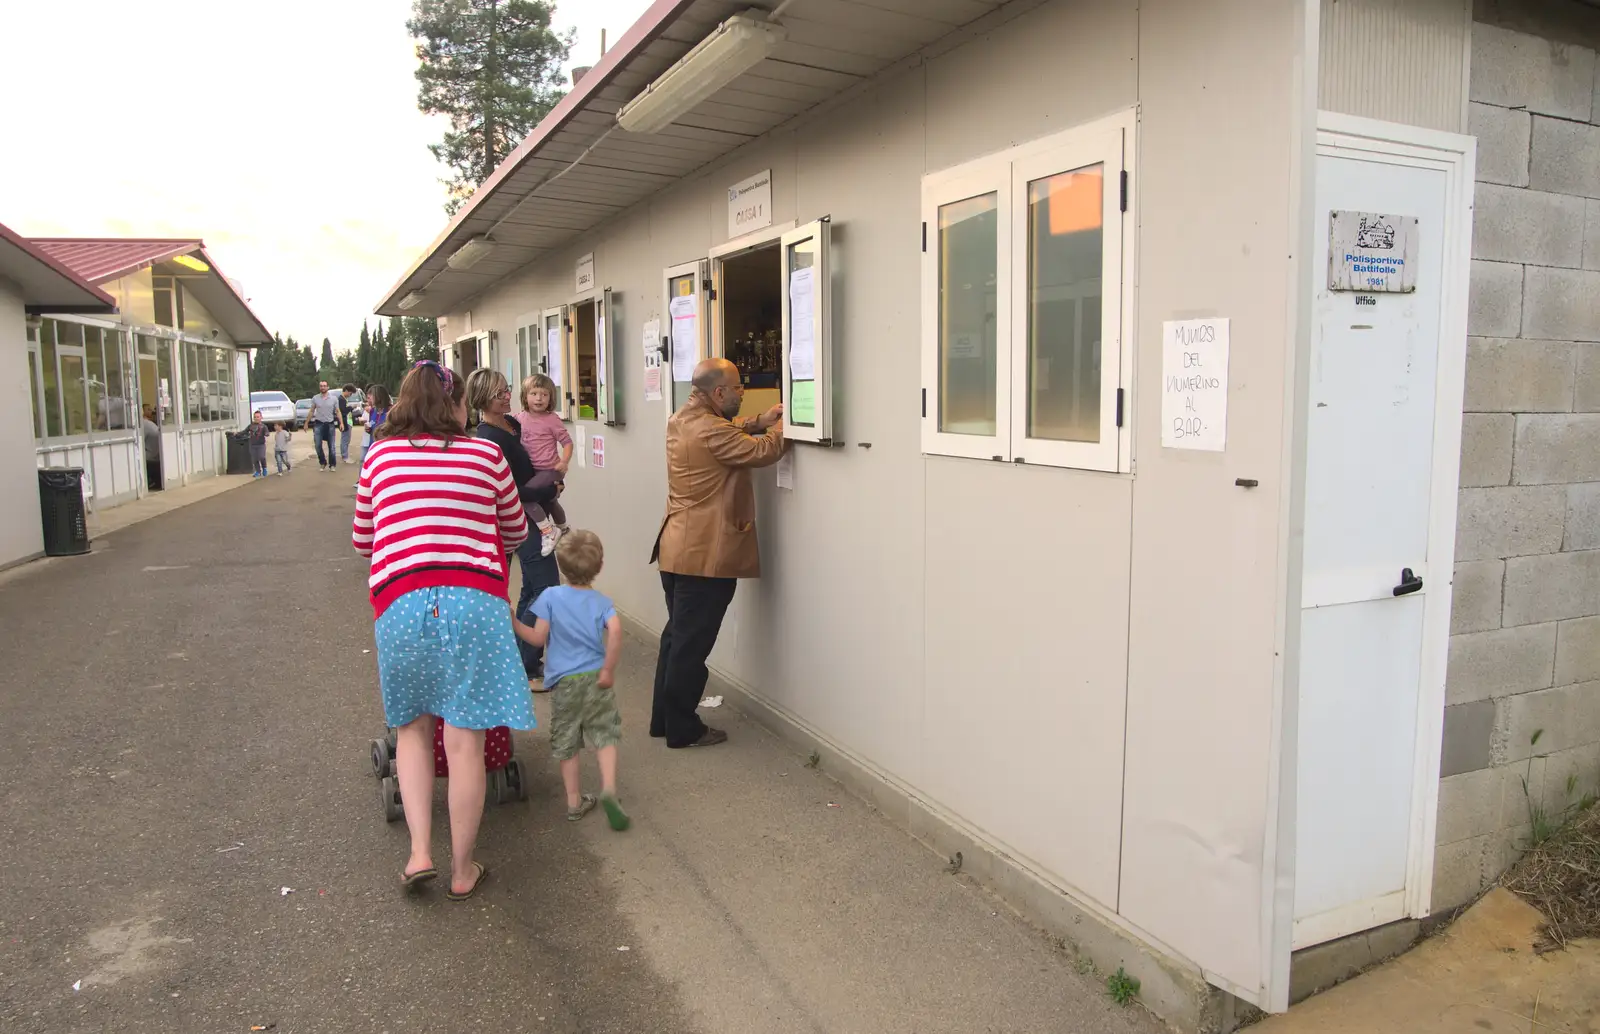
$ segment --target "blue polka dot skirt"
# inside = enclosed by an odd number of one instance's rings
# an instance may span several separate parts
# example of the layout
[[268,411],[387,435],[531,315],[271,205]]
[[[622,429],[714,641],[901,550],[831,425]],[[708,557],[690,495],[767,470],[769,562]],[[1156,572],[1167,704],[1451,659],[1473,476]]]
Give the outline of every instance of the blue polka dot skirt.
[[434,715],[459,729],[484,730],[500,726],[526,731],[537,727],[530,690],[511,625],[508,601],[480,590],[461,587],[437,587],[412,590],[390,604],[376,622],[376,648],[386,724],[397,728],[425,715]]

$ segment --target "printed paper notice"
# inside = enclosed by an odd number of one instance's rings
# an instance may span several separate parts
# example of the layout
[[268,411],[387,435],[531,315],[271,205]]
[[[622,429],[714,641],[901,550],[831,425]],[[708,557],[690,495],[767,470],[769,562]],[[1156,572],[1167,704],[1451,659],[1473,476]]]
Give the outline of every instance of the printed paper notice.
[[661,340],[659,320],[650,320],[644,326],[642,340],[644,363],[644,393],[646,401],[659,401],[663,399]]
[[776,482],[778,489],[793,490],[793,474],[794,454],[791,449],[782,454],[776,465]]
[[793,270],[790,275],[790,331],[789,372],[792,380],[811,380],[815,379],[814,300],[814,270],[810,267]]
[[547,374],[557,386],[563,385],[561,335],[560,329],[553,329],[548,332],[546,352],[547,362]]
[[605,440],[602,435],[596,434],[590,438],[592,466],[602,470],[605,466]]
[[669,304],[669,314],[672,325],[672,377],[675,382],[686,383],[692,379],[694,367],[698,361],[698,313],[697,298],[693,295],[673,297]]
[[1162,446],[1172,448],[1221,452],[1225,450],[1229,351],[1229,320],[1225,317],[1163,322]]

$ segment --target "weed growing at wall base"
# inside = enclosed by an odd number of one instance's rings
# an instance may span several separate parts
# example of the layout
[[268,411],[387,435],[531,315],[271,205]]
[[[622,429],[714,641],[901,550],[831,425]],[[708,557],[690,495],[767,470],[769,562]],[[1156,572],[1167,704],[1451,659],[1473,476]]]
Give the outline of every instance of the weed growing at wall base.
[[1107,990],[1109,995],[1117,1004],[1125,1006],[1134,1001],[1138,996],[1140,989],[1140,980],[1125,973],[1125,969],[1119,966],[1118,970],[1107,978]]

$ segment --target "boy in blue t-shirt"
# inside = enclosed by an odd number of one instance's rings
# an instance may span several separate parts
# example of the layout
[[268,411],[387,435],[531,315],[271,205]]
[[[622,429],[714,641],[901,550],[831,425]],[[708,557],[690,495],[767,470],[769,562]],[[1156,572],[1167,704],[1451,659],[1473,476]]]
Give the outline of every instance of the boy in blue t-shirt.
[[630,821],[616,795],[617,748],[621,737],[621,723],[614,692],[614,675],[622,643],[621,622],[611,601],[591,586],[603,567],[603,547],[597,535],[588,530],[574,530],[561,538],[556,549],[557,565],[568,584],[545,589],[527,610],[532,626],[514,618],[515,634],[532,645],[545,648],[545,684],[552,693],[551,750],[559,763],[566,792],[569,822],[579,820],[597,805],[594,795],[580,793],[579,751],[585,744],[596,750],[603,785],[599,802],[613,831],[627,830]]

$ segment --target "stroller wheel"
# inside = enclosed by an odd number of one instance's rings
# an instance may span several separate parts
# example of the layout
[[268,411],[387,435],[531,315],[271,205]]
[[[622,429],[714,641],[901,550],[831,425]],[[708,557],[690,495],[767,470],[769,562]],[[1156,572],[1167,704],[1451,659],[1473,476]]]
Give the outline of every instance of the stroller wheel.
[[380,783],[382,800],[386,822],[394,822],[402,818],[404,814],[397,779],[391,776],[385,776]]
[[527,801],[529,797],[529,789],[527,783],[527,769],[521,760],[513,759],[506,766],[505,773],[512,799],[520,801]]
[[371,759],[375,776],[381,779],[389,774],[389,763],[392,756],[389,752],[385,741],[374,739],[370,745]]
[[397,729],[389,728],[386,732],[383,742],[386,747],[388,757],[392,759],[396,756],[397,750]]

